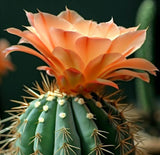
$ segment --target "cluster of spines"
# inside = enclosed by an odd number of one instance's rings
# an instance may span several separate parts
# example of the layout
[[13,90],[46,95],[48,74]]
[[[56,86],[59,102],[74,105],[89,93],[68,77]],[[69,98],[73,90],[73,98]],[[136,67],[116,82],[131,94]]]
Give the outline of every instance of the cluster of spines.
[[[140,118],[137,112],[136,111],[135,107],[133,107],[133,105],[126,104],[120,102],[125,98],[123,97],[118,97],[116,100],[116,95],[120,93],[122,91],[118,91],[113,93],[109,95],[106,95],[103,91],[97,94],[99,95],[93,94],[95,101],[96,108],[97,107],[104,109],[107,114],[109,122],[115,127],[116,133],[116,139],[115,139],[118,143],[115,147],[115,153],[118,148],[119,148],[122,155],[126,155],[133,154],[142,155],[146,154],[143,152],[145,152],[143,148],[138,145],[141,144],[144,139],[139,134],[142,128],[139,127],[136,123]],[[109,140],[109,136],[112,135],[112,131],[106,129],[110,134],[109,133],[108,138]],[[94,104],[90,104],[90,109],[94,109]],[[91,102],[86,102],[89,103]]]
[[[112,132],[102,129],[104,130],[99,129],[95,126],[90,134],[94,141],[94,144],[90,150],[87,154],[91,155],[93,152],[97,155],[103,155],[106,151],[109,155],[114,153],[111,153],[119,149],[120,149],[122,155],[132,154],[136,149],[136,145],[132,144],[135,137],[134,134],[138,131],[136,130],[130,131],[130,128],[133,127],[133,122],[129,120],[130,121],[125,121],[124,114],[127,108],[119,108],[124,107],[124,103],[122,106],[119,104],[119,100],[107,100],[107,103],[101,100],[101,98],[97,99],[96,100],[94,96],[92,99],[88,99],[83,97],[74,97],[68,96],[64,93],[62,93],[57,89],[53,91],[48,90],[47,96],[43,94],[39,95],[32,90],[27,88],[30,93],[36,98],[40,98],[37,100],[41,100],[45,97],[49,101],[56,99],[59,107],[63,107],[67,98],[72,98],[73,102],[71,106],[75,106],[84,107],[86,113],[85,118],[89,121],[93,123],[97,120],[97,114],[89,110],[90,109],[104,109],[108,112],[107,116],[110,123],[114,126],[116,130],[117,144],[118,145],[114,146],[110,143],[106,145],[103,144],[103,140],[105,141],[109,135],[110,136]],[[6,153],[8,152],[3,150],[9,143],[11,146],[8,151],[14,154],[23,155],[23,153],[19,147],[15,147],[15,144],[21,136],[20,132],[16,132],[18,126],[20,126],[23,122],[23,127],[22,131],[24,131],[26,124],[28,121],[26,118],[22,123],[21,118],[23,116],[16,115],[12,115],[10,118],[0,122],[11,120],[15,120],[10,127],[0,131],[1,136],[8,137],[8,139],[3,141],[4,144],[0,150],[0,153]],[[73,141],[70,129],[64,126],[59,129],[55,131],[55,138],[61,135],[64,139],[62,140],[64,141],[58,149],[54,151],[56,155],[57,154],[71,155],[71,153],[76,155],[80,148],[79,146],[73,145],[69,143]],[[41,141],[42,135],[37,132],[34,137],[32,136],[30,140],[30,144],[34,142],[34,154],[39,154],[41,155],[41,151],[38,149],[38,145]],[[25,99],[25,102],[18,102],[23,106],[14,108],[9,112],[16,112],[26,113],[27,109],[31,104],[27,103]],[[62,110],[58,115],[60,119],[64,119],[68,114]],[[33,108],[38,108],[42,104],[38,101],[34,101]],[[45,120],[46,119],[40,116],[37,121],[38,124],[44,123]],[[49,107],[43,104],[42,109],[44,112],[48,111]],[[43,92],[37,83],[37,88],[39,92]],[[76,116],[76,112],[73,112],[74,117],[78,119],[78,115]],[[47,90],[50,86],[46,86],[45,86]],[[117,110],[122,109],[119,113]],[[74,105],[74,102],[79,103]],[[100,139],[103,139],[101,144]],[[82,140],[84,135],[81,136]],[[90,101],[94,102],[90,104]],[[10,132],[4,135],[8,131]],[[111,148],[117,149],[115,150],[109,148]],[[46,80],[44,83],[46,85]],[[133,128],[137,129],[136,127]],[[112,106],[112,108],[109,107]]]
[[[13,144],[12,147],[7,151],[12,152],[14,153],[12,154],[23,154],[23,152],[18,145],[21,143],[21,135],[24,134],[24,131],[27,130],[26,127],[29,120],[26,118],[31,110],[34,109],[38,109],[41,105],[41,109],[45,112],[47,112],[49,109],[48,105],[43,103],[44,97],[46,101],[52,101],[55,99],[56,99],[60,110],[60,107],[64,106],[65,102],[66,102],[64,98],[66,94],[62,93],[62,94],[57,90],[53,91],[55,92],[48,91],[47,96],[42,94],[43,95],[35,95],[39,98],[33,102],[32,102],[29,104],[25,102],[17,102],[23,105],[21,107],[23,110],[23,115],[19,116],[15,115],[10,118],[5,120],[6,121],[15,119],[16,118],[15,122],[12,124],[10,128],[7,128],[3,130],[1,130],[1,137],[2,135],[3,137],[2,133],[8,131],[9,129],[11,133],[12,131],[12,138],[10,138],[5,141],[4,140],[5,144],[1,149],[2,149],[12,141]],[[69,150],[70,150],[75,154],[76,154],[74,150],[72,149],[80,149],[80,148],[73,145],[69,144],[69,141],[72,141],[70,130],[69,128],[63,127],[58,130],[55,131],[55,135],[57,135],[56,139],[60,136],[62,135],[64,143],[57,150],[55,154],[58,152],[61,152],[59,153],[69,155]],[[36,148],[38,148],[38,144],[41,140],[42,136],[37,132],[35,130],[35,136],[28,140],[29,145],[34,142],[34,148],[35,152],[32,154],[41,154],[41,152]],[[41,116],[42,115],[42,111],[40,117],[39,115],[37,122],[35,123],[39,124],[44,123],[45,119],[45,118]],[[66,116],[67,114],[64,112],[62,111],[58,113],[59,118],[63,120]],[[74,100],[80,105],[84,104],[84,102],[83,98],[75,98]],[[93,114],[91,113],[86,113],[86,119],[93,119]],[[14,108],[10,111],[15,112],[15,111],[19,112],[20,108]],[[33,91],[30,89],[29,90],[31,94],[32,93],[33,95]],[[6,135],[6,136],[10,137],[10,133]],[[93,147],[93,151],[98,146],[96,145],[94,149]],[[4,153],[5,153],[5,151],[1,151]],[[5,122],[4,121],[2,122],[1,120],[1,123]],[[96,140],[95,138],[95,142],[96,144]],[[29,108],[25,108],[27,107],[29,107]],[[15,145],[16,143],[16,147]]]

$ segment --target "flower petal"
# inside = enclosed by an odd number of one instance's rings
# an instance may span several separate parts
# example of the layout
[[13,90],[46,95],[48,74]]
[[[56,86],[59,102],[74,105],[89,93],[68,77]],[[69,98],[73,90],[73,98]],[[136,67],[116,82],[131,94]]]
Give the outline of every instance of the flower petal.
[[54,47],[54,42],[53,42],[51,37],[50,30],[51,28],[55,28],[68,29],[66,30],[72,29],[72,25],[70,24],[66,21],[53,15],[45,13],[43,13],[39,11],[39,13],[35,14],[34,17],[34,26],[36,30],[40,36],[40,40],[45,43],[46,46],[52,51]]
[[95,58],[100,55],[106,53],[106,52],[110,46],[111,42],[109,39],[99,38],[93,38],[85,37],[81,37],[77,39],[76,44],[77,50],[82,60],[87,64],[87,63]]
[[40,12],[36,14],[34,14],[34,25],[37,30],[40,33],[44,33],[45,35],[44,31],[45,32],[43,25],[44,23],[46,27],[49,31],[51,27],[53,27],[59,29],[68,30],[68,31],[73,29],[72,23],[71,25],[68,21],[67,21],[62,18],[60,18],[57,16],[47,13],[42,12],[38,11]]
[[76,32],[72,31],[65,31],[61,29],[51,28],[50,31],[52,39],[52,42],[53,40],[55,46],[58,47],[56,46],[62,47],[66,49],[75,50],[75,42],[78,37],[80,37],[80,34]]
[[30,25],[34,26],[34,14],[30,12],[26,11],[25,12],[27,17],[30,24]]
[[65,9],[67,10],[62,12],[57,16],[66,20],[72,24],[73,24],[81,20],[84,20],[76,11],[70,10],[67,8]]
[[128,70],[122,69],[124,70],[119,70],[112,73],[108,75],[107,79],[109,79],[113,81],[118,80],[128,81],[134,78],[138,78],[141,79],[146,82],[149,82],[149,77],[147,73],[139,73],[134,71]]
[[59,87],[62,92],[67,92],[68,91],[70,87],[69,86],[68,80],[66,79],[64,75],[61,75],[56,78],[57,82],[57,83]]
[[6,57],[9,53],[16,51],[24,52],[35,56],[39,58],[49,65],[50,66],[52,67],[52,71],[54,68],[54,72],[58,72],[57,73],[63,69],[58,68],[60,67],[53,64],[55,63],[50,62],[50,60],[45,57],[44,56],[40,54],[36,51],[28,47],[21,45],[15,45],[11,46],[7,48],[2,52],[5,53]]
[[80,71],[82,71],[84,67],[84,64],[80,57],[74,52],[70,50],[64,49],[60,47],[56,47],[53,52],[53,54],[65,67],[65,69],[72,68],[74,68]]
[[[59,72],[61,69],[62,71],[64,70],[64,66],[62,62],[61,64],[60,61],[50,52],[52,51],[49,51],[47,47],[40,41],[36,35],[28,31],[25,31],[23,32],[17,29],[13,28],[11,28],[7,29],[8,32],[19,36],[26,39],[29,43],[39,50],[40,53],[41,51],[41,54],[50,62],[46,62],[49,63],[49,66],[50,64],[52,68],[54,63],[55,64],[54,67],[57,66],[55,67],[59,68]],[[20,50],[21,52],[21,49]]]
[[36,30],[36,31],[39,35],[39,39],[47,46],[50,51],[52,51],[54,47],[54,43],[52,41],[51,36],[49,32],[48,24],[45,18],[43,13],[39,12],[38,14],[34,15],[34,27]]
[[120,34],[122,34],[135,31],[139,28],[139,26],[128,28],[124,28],[126,27],[119,26]]
[[56,72],[54,72],[56,71],[51,68],[47,66],[41,66],[37,67],[38,70],[42,70],[46,71],[46,72],[49,76],[53,76],[58,77],[58,73]]
[[139,58],[130,58],[132,59],[127,59],[114,65],[102,73],[101,76],[105,78],[106,77],[111,73],[116,70],[121,69],[127,68],[130,69],[136,69],[146,71],[154,75],[156,75],[156,73],[155,72],[159,70],[150,62],[145,59]]
[[[140,30],[138,31],[126,33],[120,36],[115,39],[114,39],[108,52],[109,53],[120,53],[124,55],[124,56],[128,56],[133,53],[133,52],[139,48],[140,48],[144,41],[146,36],[146,30]],[[132,49],[129,53],[127,52],[131,49]]]
[[91,37],[95,37],[95,33],[97,25],[97,23],[90,20],[82,20],[78,21],[78,22],[74,24],[74,26],[76,30],[77,31],[83,35]]
[[105,85],[113,87],[117,89],[119,89],[118,85],[112,81],[103,79],[97,79],[95,80],[90,82],[90,83],[95,84]]
[[120,31],[118,27],[113,21],[113,20],[112,18],[109,22],[103,23],[98,24],[97,29],[100,35],[100,37],[104,37],[112,40],[118,36],[120,35]]
[[104,54],[97,57],[91,61],[90,62],[85,69],[84,72],[85,78],[86,76],[88,80],[91,80],[92,78],[92,80],[96,78],[105,70],[110,67],[115,63],[118,61],[118,62],[124,60],[124,58],[121,54],[117,53],[107,53],[109,54]]
[[8,28],[7,31],[8,32],[12,34],[16,35],[23,38],[36,48],[45,55],[48,50],[48,54],[49,53],[49,49],[42,43],[44,42],[40,42],[42,41],[36,36],[37,35],[29,31],[23,31],[23,32],[18,29],[14,28]]
[[27,13],[27,16],[29,21],[34,27],[39,35],[38,36],[41,41],[48,47],[50,51],[52,51],[54,47],[54,44],[51,38],[50,30],[52,27],[57,28],[65,29],[68,30],[73,28],[73,26],[68,22],[60,18],[58,18],[58,17],[47,13],[43,13],[39,11],[40,12],[35,14],[29,13]]
[[70,89],[72,89],[78,86],[79,85],[83,85],[85,80],[85,79],[82,73],[79,71],[73,68],[70,68],[64,71],[64,75],[68,82],[70,87]]
[[11,46],[7,48],[2,52],[4,52],[6,56],[12,52],[17,51],[24,52],[35,56],[40,58],[41,59],[45,62],[48,63],[48,61],[44,56],[40,54],[36,51],[28,47],[21,45],[15,45]]

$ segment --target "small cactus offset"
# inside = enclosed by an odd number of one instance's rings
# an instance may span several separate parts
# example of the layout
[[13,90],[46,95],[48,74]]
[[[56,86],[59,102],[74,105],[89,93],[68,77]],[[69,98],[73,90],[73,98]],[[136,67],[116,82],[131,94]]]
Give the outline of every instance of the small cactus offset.
[[[6,132],[8,128],[1,131],[1,134],[4,135],[8,136],[8,141],[5,142],[4,147],[6,143],[11,143],[8,150],[0,151],[2,153],[7,153],[19,155],[31,155],[29,154],[45,155],[105,155],[103,154],[128,155],[126,154],[134,155],[137,149],[134,143],[134,136],[138,130],[137,130],[132,122],[125,117],[125,111],[126,105],[120,104],[118,99],[108,99],[104,96],[97,96],[97,94],[93,94],[89,97],[81,95],[73,96],[62,93],[52,85],[47,85],[48,89],[50,86],[51,88],[42,92],[41,87],[37,87],[41,93],[37,94],[32,89],[27,88],[27,91],[32,94],[35,99],[29,103],[25,101],[26,102],[19,102],[22,106],[13,109],[8,112],[17,112],[18,115],[12,115],[11,118],[14,122],[9,129],[11,132],[7,135]],[[19,112],[23,112],[22,113],[19,117]],[[43,83],[47,83],[46,81]]]
[[[28,103],[25,98],[24,102],[19,102],[22,106],[13,109],[8,112],[12,114],[11,117],[1,121],[1,123],[9,120],[13,121],[12,125],[0,131],[1,135],[8,138],[1,141],[2,146],[0,152],[4,154],[27,155],[110,155],[135,155],[137,151],[137,146],[142,139],[137,139],[138,127],[132,123],[135,122],[129,118],[135,119],[135,116],[130,116],[125,114],[128,109],[126,105],[120,103],[122,96],[118,98],[113,98],[116,91],[107,97],[105,90],[110,91],[109,86],[120,89],[115,81],[119,80],[128,81],[134,78],[138,78],[149,83],[149,78],[148,73],[156,75],[157,68],[153,64],[146,60],[141,58],[126,58],[143,45],[146,34],[146,30],[137,30],[139,27],[126,28],[116,25],[113,21],[113,19],[108,22],[98,24],[93,21],[83,19],[77,12],[67,9],[57,16],[46,13],[40,12],[34,14],[26,11],[28,20],[31,26],[27,26],[25,31],[21,31],[15,28],[11,28],[7,29],[8,32],[21,37],[18,45],[13,45],[3,51],[7,55],[14,51],[19,51],[28,53],[38,57],[48,64],[48,66],[41,66],[37,68],[40,70],[45,70],[49,76],[55,76],[55,82],[50,83],[48,79],[43,78],[43,90],[37,82],[36,88],[39,92],[38,94],[27,87],[28,92],[34,96],[34,99]],[[28,43],[35,47],[33,49],[27,46]],[[19,112],[16,116],[12,112]],[[140,70],[144,72],[138,72]]]
[[[156,14],[156,1],[152,0],[143,0],[143,1],[140,6],[137,13],[136,23],[137,25],[140,24],[140,29],[147,28],[148,26],[148,32],[147,39],[142,48],[138,50],[140,51],[136,53],[135,53],[137,57],[142,57],[154,62],[155,58],[155,52],[156,54],[155,46],[155,42],[154,44],[155,38],[155,24],[156,18],[155,20]],[[145,112],[152,114],[155,109],[155,105],[152,104],[155,102],[155,84],[154,79],[151,79],[151,84],[149,85],[140,81],[137,78],[136,83],[136,93],[138,102]]]

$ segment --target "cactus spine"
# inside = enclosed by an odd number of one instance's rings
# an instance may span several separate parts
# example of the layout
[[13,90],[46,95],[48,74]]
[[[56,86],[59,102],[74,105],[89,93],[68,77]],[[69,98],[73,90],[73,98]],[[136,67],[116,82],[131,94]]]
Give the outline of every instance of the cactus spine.
[[20,102],[18,103],[22,104],[21,108],[14,109],[9,112],[18,112],[23,111],[21,115],[13,115],[11,119],[15,120],[10,129],[2,130],[1,133],[2,135],[6,135],[7,130],[13,132],[8,134],[8,141],[4,145],[10,144],[9,149],[0,151],[1,153],[5,154],[9,153],[19,155],[30,155],[32,154],[39,155],[103,155],[107,154],[124,155],[131,154],[129,155],[134,155],[136,150],[136,146],[134,143],[134,138],[135,130],[133,130],[133,126],[131,121],[124,117],[124,108],[119,108],[124,105],[119,104],[119,99],[115,100],[108,100],[104,97],[96,94],[93,94],[88,97],[81,95],[73,96],[62,93],[57,89],[53,89],[53,87],[49,90],[42,93],[42,89],[38,86],[37,88],[39,89],[40,95],[27,88],[30,94],[34,95],[35,99],[34,99],[29,103],[25,101],[24,103]]

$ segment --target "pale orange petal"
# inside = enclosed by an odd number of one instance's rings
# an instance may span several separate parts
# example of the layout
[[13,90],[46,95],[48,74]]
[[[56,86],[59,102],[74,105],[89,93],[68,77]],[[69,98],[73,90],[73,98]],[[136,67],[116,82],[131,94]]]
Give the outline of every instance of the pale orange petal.
[[109,22],[103,23],[98,24],[97,28],[98,34],[99,32],[98,37],[100,33],[101,38],[102,37],[104,37],[112,40],[118,36],[120,35],[120,31],[118,27],[113,21],[112,18]]
[[70,50],[64,49],[60,47],[56,47],[53,52],[53,55],[60,61],[62,62],[65,67],[65,69],[71,68],[71,67],[76,69],[80,71],[82,71],[84,67],[84,64],[80,57],[74,52]]
[[139,26],[127,28],[120,26],[119,25],[120,34],[122,34],[135,31],[139,28]]
[[89,20],[81,20],[77,22],[74,24],[74,28],[77,29],[75,30],[82,34],[86,36],[93,37],[95,37],[95,33],[97,25],[97,23],[93,21]]
[[[138,30],[140,31],[131,32],[124,34],[120,36],[113,40],[112,44],[108,52],[111,53],[120,53],[126,56],[127,56],[131,54],[136,50],[141,47],[141,46],[144,42],[146,35],[146,30]],[[132,52],[131,50],[129,54],[128,51],[131,49],[132,49]],[[126,54],[127,52],[127,55]]]
[[[21,33],[24,33],[22,34],[27,35],[27,32],[29,34],[30,32],[30,35],[34,35],[33,39],[34,38],[37,38],[37,40],[41,40],[39,39],[40,37],[35,28],[31,26],[24,26],[27,30],[26,30],[22,32]],[[28,38],[24,38],[24,37],[20,39],[18,43],[18,44],[29,43],[31,43],[26,39]],[[30,31],[27,31],[28,29]],[[10,30],[12,31],[14,30]],[[13,32],[9,32],[11,33]],[[16,32],[16,31],[15,30],[15,32]],[[34,45],[33,44],[33,46],[34,46]],[[19,34],[20,34],[20,33],[19,33]]]
[[27,41],[37,49],[41,52],[43,52],[44,55],[47,54],[47,50],[49,53],[49,50],[37,36],[33,33],[29,31],[23,31],[23,32],[18,29],[14,28],[8,28],[7,31],[8,32],[12,34],[16,35],[23,38]]
[[37,14],[35,14],[34,19],[34,26],[39,35],[39,39],[43,42],[44,42],[46,46],[50,49],[51,52],[55,46],[53,41],[51,35],[55,35],[53,34],[51,34],[50,31],[53,27],[54,28],[65,30],[72,30],[73,28],[73,26],[68,22],[60,18],[59,18],[56,16],[49,14],[40,12]]
[[[3,52],[7,55],[6,56],[10,53],[14,51],[18,51],[27,53],[35,56],[38,57],[46,63],[53,69],[56,70],[54,71],[58,73],[56,74],[61,73],[62,73],[64,69],[63,63],[62,63],[55,57],[54,56],[54,61],[50,61],[50,60],[49,58],[44,56],[40,54],[36,51],[32,49],[22,45],[16,45],[9,47],[10,48],[6,48]],[[52,57],[53,59],[53,56]]]
[[67,10],[62,12],[57,16],[64,19],[73,24],[81,20],[84,20],[76,11],[70,10],[67,8],[65,9]]
[[55,46],[57,47],[57,46],[72,50],[75,50],[75,42],[78,37],[80,37],[80,34],[76,32],[70,31],[65,31],[61,29],[51,28],[50,33],[51,33],[52,41],[53,41]]
[[110,53],[108,54],[104,54],[97,57],[90,62],[87,66],[84,71],[84,75],[86,76],[88,80],[92,80],[96,78],[105,70],[107,69],[105,68],[108,68],[118,61],[118,62],[124,60],[124,58],[121,54],[117,53]]
[[12,52],[17,51],[24,52],[35,56],[38,57],[44,61],[44,62],[49,63],[47,59],[42,55],[38,53],[38,52],[28,47],[21,45],[15,45],[11,46],[7,48],[2,52],[4,52],[6,56]]
[[48,47],[50,51],[52,51],[54,47],[54,43],[51,38],[50,30],[53,26],[55,28],[68,29],[66,30],[72,29],[73,26],[66,21],[57,17],[58,16],[50,15],[52,14],[43,13],[39,11],[39,13],[35,14],[27,13],[27,17],[28,17],[31,23],[35,28],[37,33],[36,34],[38,33],[38,36],[41,41]]
[[79,71],[73,68],[70,68],[64,71],[64,75],[68,82],[70,87],[70,89],[72,89],[78,86],[79,85],[80,85],[84,84],[85,80],[85,79],[82,73]]
[[67,21],[62,18],[60,18],[57,16],[50,14],[38,11],[40,12],[34,15],[34,25],[37,30],[39,33],[43,33],[44,29],[43,31],[43,27],[41,27],[41,24],[45,24],[42,22],[45,22],[46,26],[46,27],[49,31],[51,27],[53,27],[59,29],[68,30],[68,31],[73,29],[72,23],[71,25],[68,21]]
[[58,77],[59,75],[58,71],[54,70],[56,69],[53,70],[53,68],[46,66],[41,66],[37,67],[38,70],[42,70],[46,71],[46,72],[49,76],[53,76]]
[[40,54],[36,51],[28,47],[21,45],[15,45],[11,46],[7,48],[2,52],[4,52],[6,56],[10,53],[15,51],[24,52],[35,56],[39,58],[49,65],[57,72],[59,72],[57,71],[62,69],[59,69],[59,67],[53,64],[55,63],[51,62],[50,61],[50,60],[45,57],[44,56]]
[[50,27],[49,29],[48,24],[45,17],[43,13],[40,12],[34,16],[34,25],[35,29],[38,34],[40,40],[48,47],[51,52],[54,48],[55,47],[53,42],[51,38],[50,31]]
[[93,38],[85,37],[81,37],[77,39],[76,43],[77,51],[79,54],[81,58],[86,64],[90,61],[98,56],[103,54],[106,53],[106,52],[110,46],[111,42],[109,39],[101,38]]
[[113,87],[117,89],[119,89],[118,85],[112,81],[103,79],[97,79],[95,80],[90,82],[90,83],[95,84],[105,85]]
[[114,71],[120,69],[128,68],[129,69],[136,69],[146,71],[154,75],[156,75],[156,73],[155,72],[159,70],[150,62],[145,59],[139,58],[130,58],[132,59],[128,59],[114,65],[102,73],[101,76],[105,78],[107,76]]
[[159,71],[158,70],[152,63],[145,59],[139,58],[132,58],[127,60],[123,62],[122,62],[119,64],[118,65],[119,67],[117,68],[121,67],[125,68],[124,67],[133,69],[137,69],[147,71],[152,74],[154,74],[155,71]]
[[34,14],[30,12],[25,11],[27,17],[30,24],[30,25],[34,26]]
[[[51,34],[49,32],[49,30],[48,32],[46,28],[46,33],[44,35],[44,33],[40,33],[39,33],[35,27],[29,26],[25,26],[26,30],[27,29],[33,34],[47,47],[49,51],[53,51],[54,47],[55,47],[54,43],[51,38]],[[44,29],[45,29],[45,25],[44,24]],[[20,43],[22,42],[23,44],[23,38],[22,41]],[[25,39],[24,41],[26,41]],[[24,31],[23,32],[24,34]],[[45,30],[44,31],[43,31],[44,32]]]
[[8,32],[19,36],[24,38],[31,44],[40,51],[42,55],[48,60],[54,64],[55,64],[56,67],[63,71],[64,69],[64,68],[63,64],[59,62],[59,60],[55,57],[54,56],[43,43],[39,40],[37,36],[32,33],[28,31],[25,31],[23,32],[17,29],[13,28],[10,28],[6,30],[8,31]]
[[119,70],[112,73],[107,76],[107,79],[109,79],[113,81],[118,80],[128,81],[134,78],[138,78],[141,79],[146,82],[149,82],[149,77],[147,73],[139,73],[134,71],[123,69],[121,70]]
[[61,75],[56,78],[57,82],[57,83],[59,87],[62,92],[65,91],[66,93],[69,89],[69,85],[68,81],[65,77],[64,75]]

